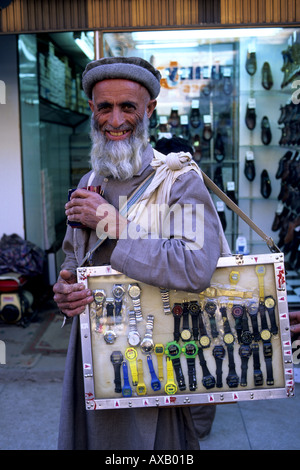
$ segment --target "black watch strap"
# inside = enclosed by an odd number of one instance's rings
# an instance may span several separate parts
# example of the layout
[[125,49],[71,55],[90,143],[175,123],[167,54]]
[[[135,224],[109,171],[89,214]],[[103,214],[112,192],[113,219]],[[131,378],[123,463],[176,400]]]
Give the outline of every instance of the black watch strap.
[[121,377],[121,363],[116,363],[118,364],[113,364],[115,377],[114,380],[115,387],[115,391],[116,393],[120,393],[122,392]]
[[235,388],[238,386],[239,382],[239,378],[236,372],[234,358],[234,348],[233,344],[231,344],[227,346],[227,347],[229,363],[229,371],[226,380],[227,385],[231,388]]
[[274,385],[273,371],[272,360],[272,346],[271,342],[264,342],[263,345],[263,350],[266,367],[267,375],[267,385],[272,386],[270,385]]
[[260,335],[258,325],[258,318],[257,313],[255,314],[250,315],[251,322],[253,331],[253,337],[254,341],[259,341],[260,339]]
[[196,368],[195,365],[195,358],[187,358],[188,373],[189,381],[189,390],[191,391],[195,391],[197,388]]
[[259,386],[263,385],[263,375],[261,369],[259,353],[259,347],[258,343],[254,343],[252,346],[253,359],[254,375],[254,384],[255,386]]
[[177,381],[179,389],[182,391],[186,389],[185,379],[183,373],[181,365],[180,358],[176,358],[171,360],[174,368]]
[[199,360],[202,370],[203,375],[202,382],[203,386],[207,389],[212,389],[215,385],[215,379],[210,372],[207,366],[207,365],[202,348],[199,348],[198,353]]
[[242,344],[239,349],[239,353],[241,358],[241,376],[240,385],[244,387],[247,386],[247,381],[248,365],[249,359],[252,353],[252,351],[250,345],[246,345]]
[[216,387],[218,388],[223,388],[222,371],[223,362],[225,355],[225,350],[223,346],[221,345],[216,345],[213,350],[213,355],[215,359],[216,363]]

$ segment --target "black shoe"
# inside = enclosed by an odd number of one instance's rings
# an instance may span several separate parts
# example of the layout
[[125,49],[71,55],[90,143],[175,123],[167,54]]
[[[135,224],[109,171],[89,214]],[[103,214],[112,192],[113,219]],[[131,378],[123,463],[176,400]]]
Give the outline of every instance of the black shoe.
[[225,149],[224,142],[222,136],[220,132],[217,132],[217,135],[215,140],[214,149],[214,156],[217,162],[220,162],[224,160],[225,156]]
[[266,62],[263,64],[262,71],[262,85],[266,90],[270,90],[271,89],[273,85],[273,81],[272,74],[270,66],[268,62]]
[[248,51],[247,55],[246,64],[246,69],[249,75],[253,76],[255,73],[257,69],[256,53],[255,52],[249,53]]
[[265,145],[269,145],[272,139],[272,135],[269,122],[268,117],[264,116],[262,119],[261,124],[261,139],[263,144]]
[[213,180],[216,185],[224,192],[224,188],[222,172],[222,166],[217,166],[215,170]]
[[247,157],[246,156],[245,162],[244,173],[247,179],[251,182],[255,179],[256,173],[254,159],[247,159]]
[[193,128],[198,128],[200,124],[200,112],[198,108],[193,108],[191,111],[190,119],[190,123]]
[[272,190],[271,183],[267,170],[264,169],[261,174],[261,193],[262,195],[265,199],[269,198],[270,195]]
[[249,107],[247,104],[246,115],[245,120],[247,128],[250,130],[252,130],[255,128],[256,124],[256,115],[255,108],[249,108]]

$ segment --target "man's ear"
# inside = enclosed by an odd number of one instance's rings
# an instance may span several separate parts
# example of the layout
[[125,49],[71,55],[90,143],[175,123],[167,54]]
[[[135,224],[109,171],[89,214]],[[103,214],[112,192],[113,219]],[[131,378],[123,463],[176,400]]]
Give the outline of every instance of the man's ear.
[[155,108],[156,108],[157,102],[156,100],[153,100],[149,101],[149,102],[147,106],[147,117],[150,119],[151,116]]
[[93,100],[88,100],[89,105],[92,112],[94,112],[94,105]]

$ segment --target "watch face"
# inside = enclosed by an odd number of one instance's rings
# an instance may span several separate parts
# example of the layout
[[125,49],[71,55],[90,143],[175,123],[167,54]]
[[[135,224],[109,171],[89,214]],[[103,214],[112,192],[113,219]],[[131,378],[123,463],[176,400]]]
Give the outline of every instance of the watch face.
[[216,359],[223,359],[225,356],[225,350],[223,346],[221,345],[216,345],[213,350],[213,354]]
[[127,359],[131,361],[131,360],[135,360],[137,357],[137,351],[133,348],[127,348],[125,352],[125,356]]
[[214,315],[215,312],[217,307],[215,303],[213,302],[207,302],[205,306],[205,308],[206,312],[210,315]]
[[259,274],[265,274],[265,267],[263,266],[257,266],[256,269],[256,273]]
[[200,308],[199,304],[195,302],[191,302],[189,306],[189,310],[191,314],[191,315],[195,315],[199,314],[200,310]]
[[241,358],[246,357],[244,358],[249,358],[251,356],[252,352],[251,347],[248,345],[241,345],[241,347],[239,349],[239,353]]
[[226,345],[232,344],[234,341],[234,335],[233,337],[232,333],[228,333],[224,335],[224,341]]
[[229,276],[232,283],[235,284],[239,281],[240,276],[238,271],[232,271]]
[[115,351],[111,354],[110,358],[112,363],[115,364],[121,364],[123,361],[123,356],[121,352],[122,351]]
[[258,303],[256,302],[252,302],[247,305],[247,310],[250,316],[251,315],[256,315],[258,311]]
[[146,386],[143,384],[139,384],[138,383],[137,388],[136,390],[138,395],[145,395],[147,391]]
[[243,314],[243,309],[241,305],[236,305],[232,307],[232,311],[231,312],[234,317],[237,318],[241,317]]
[[190,343],[185,346],[185,354],[189,356],[193,356],[197,354],[197,349],[198,349],[196,345],[192,343]]
[[191,334],[190,330],[186,329],[181,331],[181,337],[183,341],[189,341],[192,336],[192,332]]
[[178,345],[177,347],[177,345],[173,343],[174,344],[170,344],[168,348],[169,354],[173,358],[179,354],[180,354],[180,350]]
[[265,306],[268,308],[273,308],[275,305],[275,301],[273,297],[269,296],[270,297],[266,297],[265,300]]
[[176,393],[177,391],[177,385],[174,383],[167,383],[165,386],[165,392],[170,395],[172,395]]
[[128,292],[130,296],[131,297],[135,299],[139,297],[141,290],[139,286],[134,284],[135,285],[130,285],[128,291]]
[[173,315],[176,316],[181,316],[183,312],[182,306],[178,304],[175,304],[172,310]]
[[144,338],[142,342],[140,347],[143,354],[148,354],[152,352],[154,348],[154,345],[152,340],[147,338]]
[[202,335],[204,336],[201,336],[199,340],[199,344],[200,344],[202,348],[206,348],[209,347],[210,343],[210,340],[208,336],[206,335]]
[[93,290],[93,296],[96,303],[96,304],[100,304],[104,302],[106,298],[106,296],[105,291],[100,289],[95,289],[97,290]]
[[246,332],[242,332],[241,337],[241,339],[242,343],[246,344],[250,344],[252,341],[252,335],[250,331],[244,331]]
[[128,337],[128,343],[132,346],[137,346],[140,342],[140,336],[138,332],[129,332]]
[[203,385],[206,389],[210,389],[214,387],[215,385],[215,379],[212,375],[203,377],[202,381]]
[[261,333],[261,337],[263,341],[267,341],[271,338],[271,334],[269,330],[265,329],[266,330],[262,330]]
[[117,285],[113,286],[112,292],[114,297],[118,299],[121,299],[123,296],[125,292],[124,288],[122,288],[124,287],[120,285]]
[[155,345],[154,350],[155,354],[158,355],[163,355],[164,351],[164,347],[161,343],[161,345]]
[[104,335],[104,339],[107,344],[113,344],[116,340],[117,337],[116,333],[112,330],[107,330]]

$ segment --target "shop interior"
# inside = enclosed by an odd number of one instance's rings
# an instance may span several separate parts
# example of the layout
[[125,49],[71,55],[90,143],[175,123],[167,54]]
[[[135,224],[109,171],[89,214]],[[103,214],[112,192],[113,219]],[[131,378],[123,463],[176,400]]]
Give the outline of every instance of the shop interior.
[[[75,32],[20,35],[18,39],[21,127],[26,238],[33,239],[48,253],[50,279],[55,279],[62,259],[61,245],[66,225],[64,208],[69,188],[75,188],[80,178],[89,168],[89,146],[90,111],[81,86],[81,74],[86,64],[98,56],[140,56],[151,62],[162,73],[161,90],[156,111],[150,121],[150,143],[154,148],[161,138],[176,136],[186,139],[191,147],[194,158],[205,173],[266,233],[271,236],[285,255],[293,269],[300,269],[299,177],[300,163],[299,147],[300,143],[300,79],[300,30],[293,28],[246,28],[242,29],[229,29],[117,32]],[[212,195],[229,243],[233,253],[264,253],[267,249],[265,242],[216,196]],[[42,227],[35,216],[35,208],[43,213]],[[38,187],[41,198],[36,197]],[[37,230],[41,239],[36,240]],[[38,106],[31,105],[35,99]],[[39,130],[33,134],[33,127]]]

